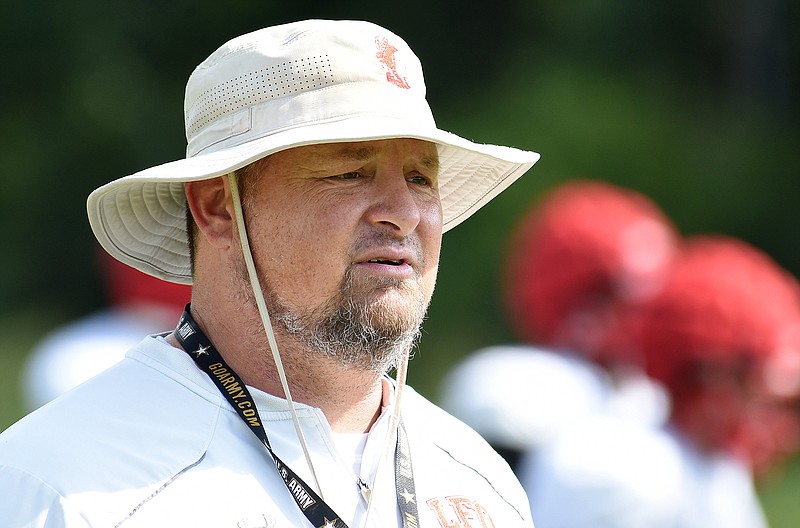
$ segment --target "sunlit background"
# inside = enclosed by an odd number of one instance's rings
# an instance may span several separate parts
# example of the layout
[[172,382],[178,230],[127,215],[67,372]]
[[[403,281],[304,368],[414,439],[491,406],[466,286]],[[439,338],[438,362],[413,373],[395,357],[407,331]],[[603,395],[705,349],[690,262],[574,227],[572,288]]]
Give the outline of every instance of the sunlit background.
[[[28,351],[47,330],[98,309],[104,303],[84,204],[90,191],[107,181],[184,155],[182,104],[185,81],[193,68],[221,43],[245,31],[302,18],[358,18],[374,21],[402,35],[421,58],[426,73],[429,99],[440,126],[478,141],[512,145],[541,152],[542,160],[529,174],[475,216],[445,236],[439,281],[422,342],[411,367],[410,382],[423,394],[436,400],[439,379],[458,357],[480,347],[512,340],[498,301],[498,276],[506,240],[517,219],[545,190],[570,178],[597,178],[630,187],[651,196],[685,234],[713,232],[738,236],[768,253],[795,275],[800,274],[800,223],[798,213],[800,150],[800,3],[784,0],[685,1],[664,2],[572,0],[437,3],[411,0],[396,2],[154,1],[35,1],[0,3],[0,216],[0,380],[0,431],[24,414],[18,371]],[[793,464],[758,485],[773,528],[795,527],[800,514],[800,464]]]

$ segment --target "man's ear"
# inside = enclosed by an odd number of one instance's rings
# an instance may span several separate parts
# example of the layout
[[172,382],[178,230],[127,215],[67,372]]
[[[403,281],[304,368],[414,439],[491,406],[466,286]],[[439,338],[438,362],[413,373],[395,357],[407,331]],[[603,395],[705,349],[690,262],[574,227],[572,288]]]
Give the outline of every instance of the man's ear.
[[220,249],[224,249],[230,246],[235,234],[230,188],[226,177],[218,177],[211,179],[185,183],[185,192],[190,210],[200,235],[207,239],[212,245]]

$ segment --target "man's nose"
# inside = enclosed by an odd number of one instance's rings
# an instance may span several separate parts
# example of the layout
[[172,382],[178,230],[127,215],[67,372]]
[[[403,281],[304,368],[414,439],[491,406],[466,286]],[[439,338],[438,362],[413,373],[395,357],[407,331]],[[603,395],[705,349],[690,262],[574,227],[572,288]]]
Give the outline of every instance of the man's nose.
[[394,170],[390,172],[384,172],[376,176],[371,186],[372,203],[366,213],[368,221],[376,225],[388,226],[393,234],[402,237],[412,233],[420,223],[422,215],[419,200],[410,187],[412,184],[407,181],[402,171]]

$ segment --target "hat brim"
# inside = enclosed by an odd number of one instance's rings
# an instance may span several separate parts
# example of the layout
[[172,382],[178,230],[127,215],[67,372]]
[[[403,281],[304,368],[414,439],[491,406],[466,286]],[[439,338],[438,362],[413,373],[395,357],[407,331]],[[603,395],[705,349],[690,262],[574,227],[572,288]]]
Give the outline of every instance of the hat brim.
[[519,178],[540,158],[538,153],[508,147],[475,143],[451,133],[430,127],[410,127],[407,120],[361,116],[352,116],[344,119],[289,128],[230,147],[159,165],[113,181],[97,189],[88,197],[87,206],[90,225],[99,242],[112,256],[146,273],[171,282],[191,284],[190,252],[186,229],[184,183],[222,176],[276,152],[300,146],[324,143],[347,142],[401,138],[421,139],[437,144],[440,159],[439,190],[443,213],[443,233],[462,222]]

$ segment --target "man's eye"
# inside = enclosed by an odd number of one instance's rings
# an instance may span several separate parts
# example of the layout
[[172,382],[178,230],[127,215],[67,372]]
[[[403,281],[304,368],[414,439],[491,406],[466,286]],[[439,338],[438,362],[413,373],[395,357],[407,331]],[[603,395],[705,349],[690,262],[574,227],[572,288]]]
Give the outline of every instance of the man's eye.
[[431,186],[431,182],[426,178],[422,176],[413,176],[408,178],[407,177],[407,181],[420,185],[429,186]]
[[357,172],[348,172],[336,176],[336,178],[346,180],[357,179],[361,177],[361,174]]

